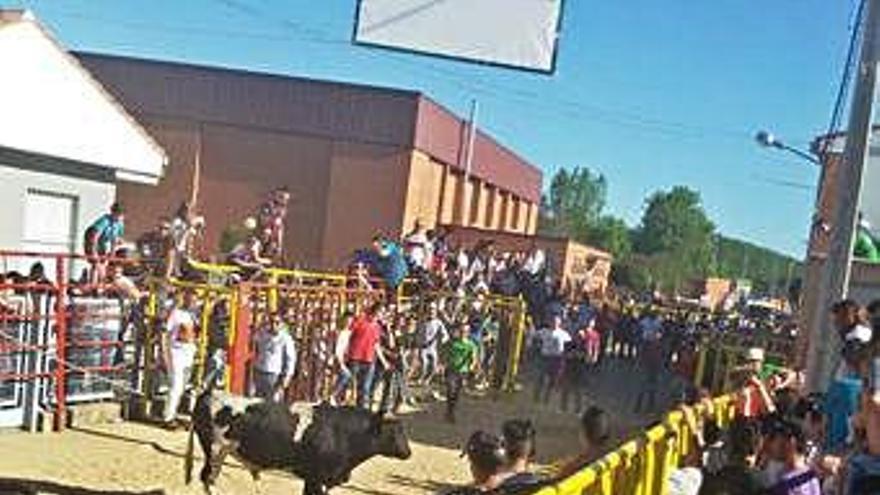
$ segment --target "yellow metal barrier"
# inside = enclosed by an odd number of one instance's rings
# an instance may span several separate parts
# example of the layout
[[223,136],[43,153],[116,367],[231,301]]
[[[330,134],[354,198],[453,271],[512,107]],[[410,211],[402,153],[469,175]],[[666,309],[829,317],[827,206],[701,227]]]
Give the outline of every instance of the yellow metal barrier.
[[663,423],[651,429],[573,475],[540,491],[535,495],[581,495],[585,494],[618,495],[660,495],[668,492],[668,482],[671,472],[678,467],[694,447],[694,428],[698,423],[697,418],[707,421],[714,421],[725,427],[734,417],[734,395],[730,394],[714,399],[709,403],[703,403],[693,408],[668,413]]
[[[332,342],[324,342],[346,310],[358,311],[369,301],[388,298],[384,289],[366,290],[348,288],[349,277],[343,274],[312,272],[274,268],[265,269],[266,281],[260,282],[243,282],[229,286],[227,275],[237,271],[236,267],[195,262],[194,267],[210,274],[223,275],[222,279],[209,277],[206,283],[155,279],[150,284],[149,314],[151,325],[145,339],[146,370],[155,370],[157,342],[166,312],[163,307],[169,295],[179,295],[182,290],[195,291],[201,310],[200,337],[193,375],[197,385],[201,382],[208,358],[208,333],[216,322],[209,321],[215,304],[221,297],[229,303],[226,384],[234,393],[245,390],[250,356],[250,333],[269,315],[284,309],[292,313],[283,315],[304,350],[309,349],[303,357],[301,378],[307,378],[310,383],[305,391],[312,400],[321,388],[313,383],[321,377],[318,365],[304,366],[319,357],[311,351],[314,343],[322,348],[333,349]],[[491,370],[493,385],[507,391],[514,389],[525,335],[526,307],[523,299],[488,295],[478,298],[484,307],[493,311],[502,330],[496,349],[495,369]],[[416,294],[399,291],[395,296],[400,309],[409,309],[426,301],[444,299],[462,309],[478,300],[473,296],[461,296],[452,292],[423,291]],[[155,389],[155,373],[148,372],[144,384],[151,398]],[[295,394],[304,388],[297,384]]]

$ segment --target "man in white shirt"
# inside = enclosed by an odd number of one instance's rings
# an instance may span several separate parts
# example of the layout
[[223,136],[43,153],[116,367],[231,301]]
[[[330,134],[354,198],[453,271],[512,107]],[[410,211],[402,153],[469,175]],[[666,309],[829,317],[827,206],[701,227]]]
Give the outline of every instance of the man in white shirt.
[[404,240],[407,254],[413,266],[426,270],[429,268],[430,246],[430,242],[428,238],[426,230],[420,221],[416,221],[415,228]]
[[182,296],[181,302],[172,309],[166,321],[163,335],[160,341],[160,348],[161,364],[167,372],[169,380],[169,391],[163,415],[164,424],[171,429],[176,427],[176,415],[189,378],[196,353],[196,325],[195,296],[193,292],[187,290]]
[[526,260],[524,267],[525,271],[534,276],[539,274],[545,268],[546,257],[543,250],[539,248],[535,248]]
[[562,317],[557,316],[550,327],[539,330],[538,341],[540,348],[540,368],[534,396],[536,401],[542,400],[546,403],[550,400],[550,396],[554,388],[558,385],[562,371],[566,346],[573,338],[563,327]]
[[253,376],[254,395],[268,402],[276,402],[283,401],[285,391],[288,387],[295,371],[296,361],[296,350],[294,341],[288,331],[282,329],[281,317],[277,314],[270,316],[267,323],[255,337],[255,356]]
[[432,305],[429,311],[429,316],[420,329],[419,342],[422,380],[425,384],[429,384],[435,375],[439,366],[439,346],[448,340],[448,332],[442,319],[440,318],[438,308]]

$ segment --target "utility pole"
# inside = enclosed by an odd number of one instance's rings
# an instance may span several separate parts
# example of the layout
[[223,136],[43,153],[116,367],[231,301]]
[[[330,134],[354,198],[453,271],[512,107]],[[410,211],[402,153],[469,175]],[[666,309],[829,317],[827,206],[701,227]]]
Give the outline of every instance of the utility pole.
[[465,181],[469,180],[472,170],[472,166],[477,128],[478,104],[477,100],[473,98],[471,104],[468,127],[467,145],[465,159]]
[[[471,208],[474,195],[478,192],[471,189],[470,180],[472,173],[474,150],[477,133],[477,126],[478,104],[475,98],[471,103],[470,114],[468,119],[464,145],[464,153],[459,155],[459,161],[463,158],[464,163],[458,162],[464,169],[462,180],[457,183],[456,192],[456,203],[459,207],[454,210],[453,222],[462,226],[469,226],[472,217]],[[466,194],[470,189],[470,195]]]
[[839,360],[839,344],[837,334],[830,327],[828,312],[833,303],[846,297],[848,291],[855,231],[864,169],[869,158],[869,146],[876,90],[880,35],[880,0],[868,0],[866,22],[862,36],[859,64],[855,73],[855,89],[850,107],[850,117],[846,138],[843,161],[838,168],[838,176],[835,194],[834,220],[831,226],[831,235],[829,253],[823,264],[813,325],[810,336],[807,357],[807,386],[810,391],[822,392],[826,390],[835,365]]

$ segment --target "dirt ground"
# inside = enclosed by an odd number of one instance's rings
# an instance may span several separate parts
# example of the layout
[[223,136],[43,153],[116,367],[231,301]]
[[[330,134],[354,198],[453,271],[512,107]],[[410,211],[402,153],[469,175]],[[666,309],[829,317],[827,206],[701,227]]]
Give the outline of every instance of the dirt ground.
[[[197,482],[187,487],[183,480],[183,458],[187,439],[186,432],[168,432],[149,425],[122,422],[114,424],[69,430],[63,433],[31,434],[14,432],[0,434],[0,495],[15,493],[51,493],[67,495],[130,494],[203,494]],[[462,442],[476,429],[497,431],[504,420],[513,417],[530,417],[537,423],[539,458],[543,462],[568,456],[577,449],[577,419],[575,415],[558,413],[557,404],[537,404],[528,391],[497,400],[470,397],[463,402],[457,425],[448,425],[441,420],[441,404],[429,405],[405,417],[414,455],[408,462],[374,458],[355,471],[350,483],[336,490],[333,494],[410,494],[433,493],[451,485],[466,482],[468,477],[466,462],[459,457]],[[645,420],[620,412],[631,399],[629,381],[620,376],[601,393],[603,406],[614,411],[615,426],[619,436],[642,426]],[[224,494],[253,494],[256,489],[248,474],[232,461],[224,470],[217,484],[217,492]],[[299,493],[300,481],[280,473],[265,473],[259,487],[261,495]],[[16,490],[22,483],[31,485],[31,490]]]

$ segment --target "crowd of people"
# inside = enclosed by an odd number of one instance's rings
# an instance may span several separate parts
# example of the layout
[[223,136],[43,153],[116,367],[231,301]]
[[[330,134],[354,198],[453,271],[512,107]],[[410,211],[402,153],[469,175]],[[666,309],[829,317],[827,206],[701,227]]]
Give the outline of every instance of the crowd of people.
[[[515,322],[493,302],[493,296],[523,296],[529,315],[523,366],[531,378],[534,402],[551,408],[557,395],[560,410],[580,414],[584,451],[559,467],[550,478],[533,472],[536,430],[530,420],[509,420],[499,432],[475,431],[465,446],[474,482],[461,490],[483,492],[539,484],[572,474],[608,451],[610,438],[608,414],[592,404],[591,390],[603,365],[630,364],[639,378],[634,410],[651,418],[671,405],[660,398],[662,388],[679,387],[679,406],[692,424],[697,448],[668,481],[675,493],[714,494],[782,493],[791,495],[880,493],[880,301],[864,309],[852,301],[839,302],[832,311],[843,349],[840,367],[824,395],[804,393],[797,373],[768,362],[763,348],[749,349],[732,375],[740,386],[737,419],[722,432],[713,421],[702,424],[693,410],[709,396],[695,382],[698,350],[717,336],[772,337],[791,342],[794,332],[790,323],[770,317],[731,316],[645,304],[621,298],[597,298],[559,286],[541,249],[517,253],[496,251],[491,243],[479,243],[469,249],[451,244],[442,230],[430,231],[419,224],[399,240],[379,235],[353,258],[348,284],[361,298],[313,297],[292,287],[273,304],[256,296],[246,302],[250,308],[251,354],[248,359],[249,394],[267,401],[309,400],[352,405],[392,414],[423,401],[445,400],[445,419],[456,423],[463,393],[499,386],[500,354],[513,335]],[[158,369],[168,378],[163,420],[169,428],[178,428],[177,413],[199,358],[199,338],[208,340],[201,370],[222,380],[225,373],[210,373],[228,365],[231,299],[221,292],[207,298],[187,289],[162,291],[158,324],[161,334],[156,351]],[[90,268],[70,290],[86,294],[98,286],[136,302],[142,298],[142,289],[115,255],[123,244],[124,210],[116,203],[85,231],[84,246]],[[160,220],[158,227],[138,240],[139,250],[151,273],[166,279],[190,277],[195,270],[191,261],[205,222],[184,202],[172,218]],[[284,221],[290,194],[279,188],[245,221],[246,235],[226,258],[243,273],[228,283],[255,279],[264,269],[283,260]],[[50,283],[40,262],[27,275],[3,274],[0,282],[15,282],[0,293],[0,313],[15,312],[9,294]]]
[[713,404],[696,394],[680,405],[694,432],[697,448],[685,461],[685,466],[673,472],[669,481],[671,493],[714,495],[718,494],[855,495],[880,493],[880,397],[875,389],[876,372],[880,363],[880,301],[864,308],[849,299],[833,305],[831,315],[842,346],[839,367],[825,393],[809,393],[804,386],[802,373],[768,363],[763,348],[751,348],[742,356],[741,364],[733,369],[739,387],[736,395],[736,418],[722,431],[715,422],[701,422],[693,409],[699,404],[710,409]]

